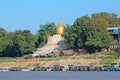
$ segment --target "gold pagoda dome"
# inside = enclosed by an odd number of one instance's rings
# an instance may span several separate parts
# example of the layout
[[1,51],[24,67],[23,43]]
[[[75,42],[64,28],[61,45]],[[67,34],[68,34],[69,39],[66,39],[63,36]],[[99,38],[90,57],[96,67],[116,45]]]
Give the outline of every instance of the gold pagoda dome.
[[63,35],[64,33],[64,26],[62,24],[62,19],[60,17],[60,20],[56,30],[56,33],[59,35]]

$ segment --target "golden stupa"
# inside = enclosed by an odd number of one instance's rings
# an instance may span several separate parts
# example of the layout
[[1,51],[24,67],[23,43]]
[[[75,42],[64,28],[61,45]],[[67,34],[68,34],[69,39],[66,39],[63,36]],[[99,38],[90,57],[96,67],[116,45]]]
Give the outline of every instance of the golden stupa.
[[62,25],[62,21],[60,17],[60,20],[56,30],[56,33],[59,35],[63,35],[64,33],[64,26]]

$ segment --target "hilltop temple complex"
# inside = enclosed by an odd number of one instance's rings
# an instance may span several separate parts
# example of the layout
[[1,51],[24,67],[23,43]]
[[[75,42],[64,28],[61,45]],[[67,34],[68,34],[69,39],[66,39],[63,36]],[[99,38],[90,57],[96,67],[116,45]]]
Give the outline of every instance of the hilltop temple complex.
[[56,34],[52,35],[54,36],[49,36],[47,39],[47,44],[45,44],[42,48],[38,48],[36,52],[34,53],[37,54],[44,54],[56,51],[60,51],[68,49],[67,48],[64,37],[63,38],[64,32],[64,27],[62,23],[62,20],[60,19],[59,23],[56,29]]

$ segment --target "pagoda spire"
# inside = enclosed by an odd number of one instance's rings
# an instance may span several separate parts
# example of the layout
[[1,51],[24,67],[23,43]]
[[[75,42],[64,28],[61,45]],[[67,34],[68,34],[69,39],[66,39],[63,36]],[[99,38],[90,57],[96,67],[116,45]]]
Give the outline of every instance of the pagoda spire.
[[60,15],[60,19],[59,24],[62,24],[62,19]]
[[59,23],[57,27],[56,32],[57,34],[62,35],[64,34],[64,26],[62,24],[62,18],[60,17]]

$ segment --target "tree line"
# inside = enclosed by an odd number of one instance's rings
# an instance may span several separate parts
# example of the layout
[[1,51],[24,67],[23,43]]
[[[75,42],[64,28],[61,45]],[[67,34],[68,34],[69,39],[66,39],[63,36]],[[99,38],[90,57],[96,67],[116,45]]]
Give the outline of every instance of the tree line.
[[105,48],[107,49],[112,41],[113,40],[112,36],[109,35],[107,31],[107,27],[120,27],[120,19],[117,15],[117,14],[112,13],[112,14],[106,12],[102,12],[100,13],[96,13],[91,15],[91,17],[87,16],[83,16],[79,18],[78,17],[72,26],[68,25],[66,28],[65,38],[69,48],[79,49],[82,48],[87,50],[88,52],[93,53],[97,51],[101,51],[101,49]]
[[[112,41],[112,38],[108,33],[106,29],[108,27],[119,27],[120,25],[120,18],[116,15],[118,14],[112,13],[112,14],[105,12],[99,12],[101,13],[96,13],[91,15],[90,17],[86,15],[76,19],[73,25],[66,25],[65,28],[65,35],[64,33],[65,40],[69,49],[77,49],[77,50],[81,48],[85,49],[89,52],[94,52],[99,51],[103,48],[108,48],[108,47]],[[47,42],[47,37],[52,35],[55,34],[56,34],[56,26],[54,22],[51,22],[47,23],[39,26],[41,27],[38,30],[37,34],[32,34],[30,30],[17,30],[14,32],[7,32],[5,29],[1,28],[0,29],[0,56],[4,56],[15,57],[22,56],[24,55],[34,53],[32,52],[36,50],[36,48],[41,47]]]
[[35,43],[37,38],[32,33],[31,34],[29,30],[23,30],[25,31],[19,30],[18,30],[14,32],[9,32],[9,33],[5,30],[1,28],[0,29],[0,55],[3,56],[15,57],[19,56],[23,56],[23,55],[32,53],[35,49]]

